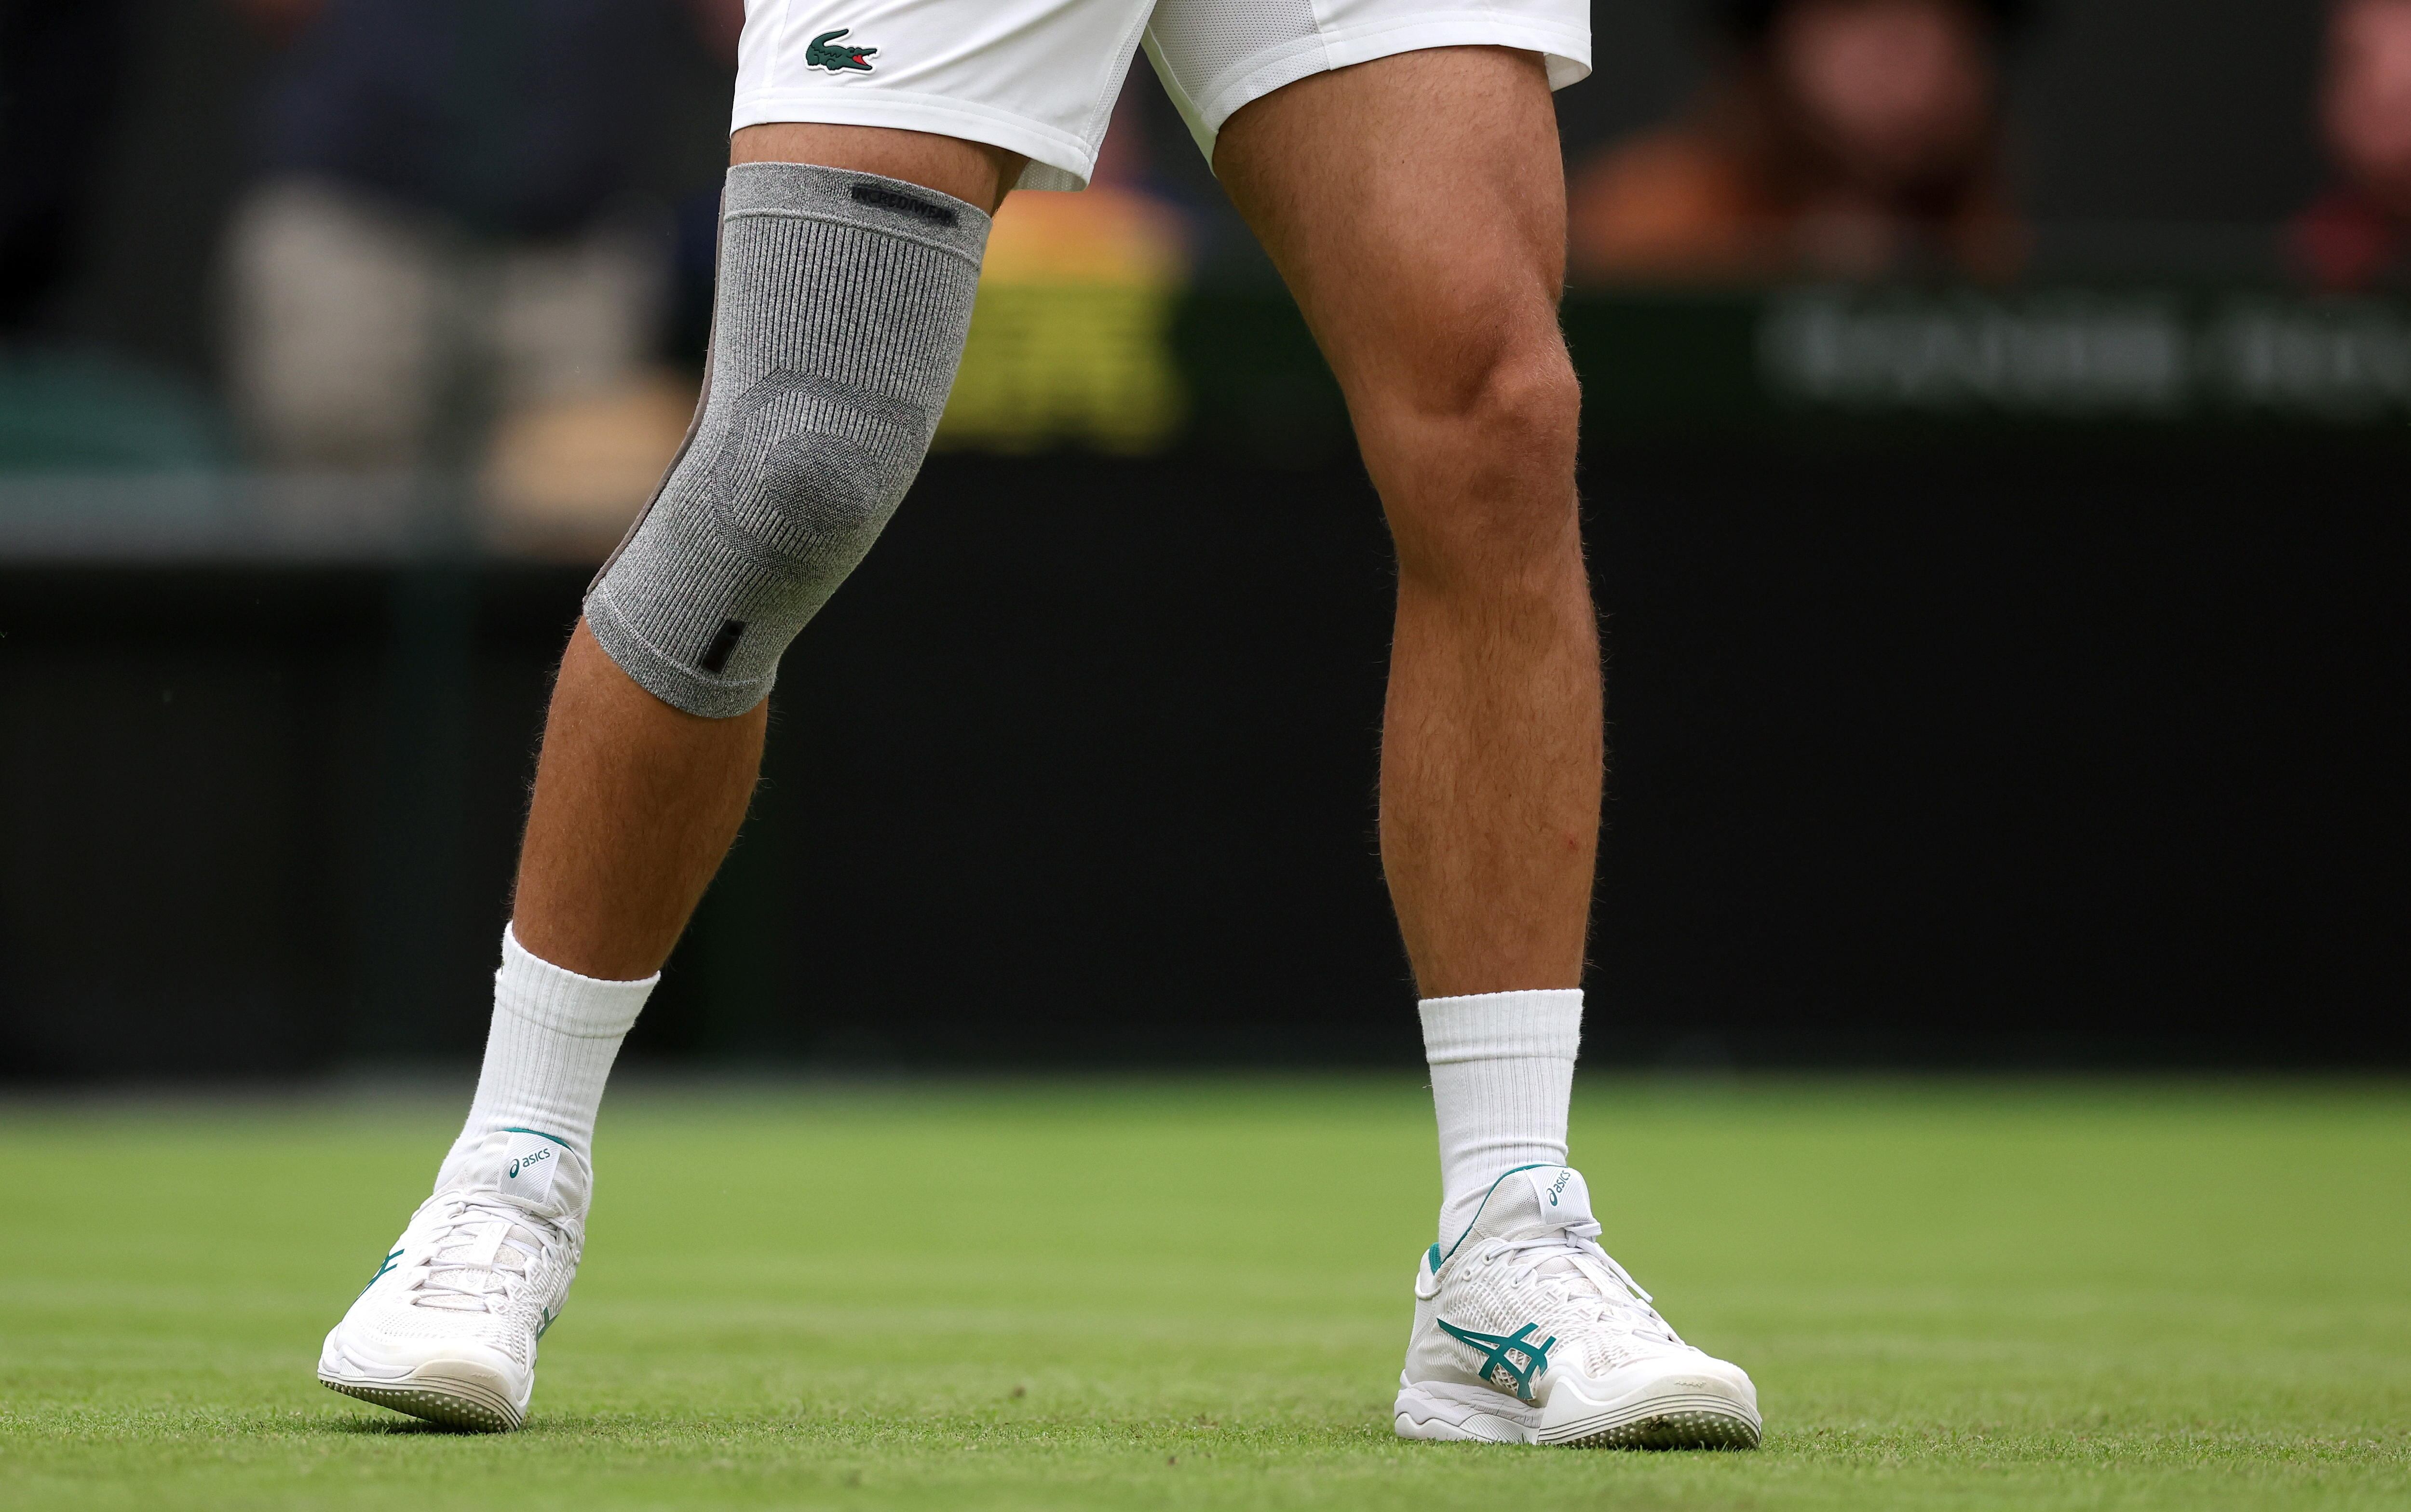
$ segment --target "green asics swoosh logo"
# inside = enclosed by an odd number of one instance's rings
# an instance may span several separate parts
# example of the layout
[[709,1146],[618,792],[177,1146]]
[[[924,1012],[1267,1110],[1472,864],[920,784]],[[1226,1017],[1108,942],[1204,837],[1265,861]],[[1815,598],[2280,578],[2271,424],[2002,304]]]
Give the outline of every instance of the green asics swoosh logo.
[[361,1295],[385,1274],[397,1269],[396,1262],[404,1252],[402,1248],[398,1248],[384,1258],[379,1269],[361,1289]]
[[541,1310],[541,1322],[535,1336],[540,1339],[557,1318],[559,1315],[548,1307]]
[[840,28],[816,36],[808,46],[805,62],[808,67],[818,67],[833,72],[851,70],[869,72],[874,68],[867,58],[880,51],[877,47],[855,45],[835,45],[838,39],[848,35],[851,28]]
[[[1527,1403],[1536,1402],[1531,1383],[1549,1368],[1548,1352],[1557,1341],[1555,1336],[1535,1344],[1530,1337],[1538,1331],[1538,1324],[1527,1324],[1512,1335],[1492,1334],[1457,1327],[1437,1317],[1438,1326],[1454,1339],[1484,1354],[1479,1374],[1486,1381],[1496,1381],[1496,1373],[1503,1370],[1512,1381],[1514,1394]],[[1519,1366],[1512,1356],[1522,1355],[1524,1362]]]

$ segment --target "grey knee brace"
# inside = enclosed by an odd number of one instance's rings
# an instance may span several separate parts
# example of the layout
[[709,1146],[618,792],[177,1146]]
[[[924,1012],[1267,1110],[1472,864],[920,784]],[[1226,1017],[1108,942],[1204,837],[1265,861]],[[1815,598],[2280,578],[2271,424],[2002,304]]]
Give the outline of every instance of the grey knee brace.
[[990,218],[975,207],[933,191],[873,175],[791,164],[749,164],[730,169],[723,202],[719,283],[706,399],[687,443],[651,503],[588,590],[584,617],[602,647],[643,687],[678,708],[717,719],[745,713],[769,692],[782,650],[868,551],[914,478],[960,361]]

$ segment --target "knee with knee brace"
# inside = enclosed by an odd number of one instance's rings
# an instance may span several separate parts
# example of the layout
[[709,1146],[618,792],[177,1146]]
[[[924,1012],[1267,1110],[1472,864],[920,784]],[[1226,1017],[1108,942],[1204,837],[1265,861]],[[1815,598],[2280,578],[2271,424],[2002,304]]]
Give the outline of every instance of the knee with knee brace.
[[782,650],[868,552],[915,476],[960,361],[990,218],[975,207],[928,189],[868,174],[791,164],[747,164],[730,169],[723,203],[713,341],[705,400],[686,443],[654,499],[588,590],[585,619],[606,652],[649,691],[689,713],[723,719],[748,711],[770,691]]

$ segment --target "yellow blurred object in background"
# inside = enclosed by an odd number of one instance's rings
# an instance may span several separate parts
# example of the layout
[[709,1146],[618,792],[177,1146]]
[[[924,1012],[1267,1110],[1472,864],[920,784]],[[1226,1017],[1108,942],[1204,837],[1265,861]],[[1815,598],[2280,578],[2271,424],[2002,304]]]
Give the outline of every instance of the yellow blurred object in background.
[[608,392],[516,407],[498,418],[483,476],[488,528],[497,545],[535,555],[598,560],[610,549],[650,497],[678,451],[695,406],[695,385],[673,372],[660,371],[637,385]]
[[1188,281],[1180,221],[1172,210],[1143,193],[1101,183],[1080,193],[1026,193],[1011,196],[996,219],[962,368],[934,443],[940,447],[1024,454],[1063,444],[1130,456],[1159,450],[1176,435],[1187,408],[1169,341],[1176,297]]

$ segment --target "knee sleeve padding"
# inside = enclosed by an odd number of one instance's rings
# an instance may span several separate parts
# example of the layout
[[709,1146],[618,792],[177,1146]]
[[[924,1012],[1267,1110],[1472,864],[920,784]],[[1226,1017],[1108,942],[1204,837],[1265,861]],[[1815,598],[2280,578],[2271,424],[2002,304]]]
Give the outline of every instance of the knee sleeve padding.
[[685,445],[655,498],[588,590],[584,616],[598,643],[638,683],[673,706],[722,719],[746,712],[769,692],[782,650],[868,551],[914,478],[959,365],[990,218],[975,207],[925,188],[869,174],[790,164],[745,164],[730,169],[723,203],[714,330],[705,400]]

